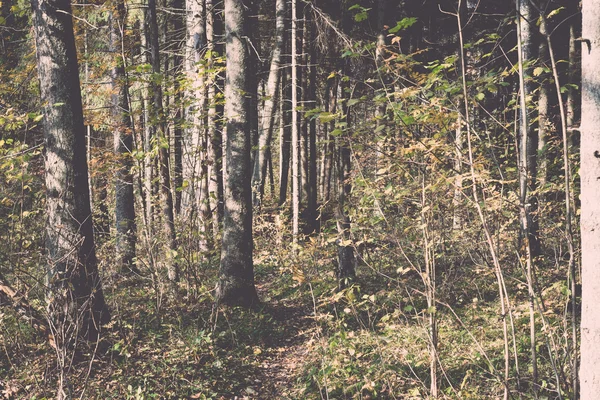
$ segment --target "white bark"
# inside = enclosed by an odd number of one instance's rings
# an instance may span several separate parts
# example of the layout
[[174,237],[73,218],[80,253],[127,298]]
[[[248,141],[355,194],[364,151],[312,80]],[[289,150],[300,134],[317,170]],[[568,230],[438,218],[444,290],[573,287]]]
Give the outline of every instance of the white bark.
[[580,375],[582,400],[594,400],[600,398],[600,309],[598,305],[600,301],[600,203],[598,199],[600,188],[600,69],[600,0],[582,0],[583,21],[582,26],[582,101],[581,134],[581,225],[582,247],[582,310],[581,333],[581,362]]

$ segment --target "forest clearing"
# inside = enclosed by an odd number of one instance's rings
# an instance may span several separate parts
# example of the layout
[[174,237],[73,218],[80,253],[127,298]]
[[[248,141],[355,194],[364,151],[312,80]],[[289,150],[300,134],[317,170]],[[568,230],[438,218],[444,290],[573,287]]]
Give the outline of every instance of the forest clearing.
[[600,400],[600,67],[600,0],[0,0],[0,397],[8,399],[556,399]]

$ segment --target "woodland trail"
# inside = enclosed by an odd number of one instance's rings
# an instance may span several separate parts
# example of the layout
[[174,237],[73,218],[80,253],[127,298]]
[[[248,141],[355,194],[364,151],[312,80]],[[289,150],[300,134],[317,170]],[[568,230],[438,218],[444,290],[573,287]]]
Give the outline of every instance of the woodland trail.
[[[310,352],[309,343],[318,332],[312,314],[312,305],[304,304],[302,298],[288,299],[284,298],[280,300],[272,299],[265,304],[265,312],[271,315],[274,322],[282,325],[285,335],[276,335],[266,340],[259,356],[259,367],[257,371],[258,375],[255,380],[255,393],[250,393],[238,398],[259,399],[294,399],[298,397],[293,392],[294,385],[302,373],[302,366]],[[261,298],[267,297],[268,287],[271,282],[257,286]]]

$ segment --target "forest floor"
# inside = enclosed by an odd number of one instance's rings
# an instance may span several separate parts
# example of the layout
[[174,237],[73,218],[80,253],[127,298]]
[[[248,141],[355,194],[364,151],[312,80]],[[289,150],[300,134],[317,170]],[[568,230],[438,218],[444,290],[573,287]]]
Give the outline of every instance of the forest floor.
[[[453,284],[453,291],[439,294],[439,309],[430,310],[422,293],[422,282],[415,272],[399,270],[394,264],[377,269],[362,265],[357,285],[342,291],[336,291],[331,254],[321,250],[305,251],[300,261],[284,253],[275,256],[264,246],[264,255],[257,257],[255,274],[261,305],[253,310],[234,307],[214,307],[213,292],[216,270],[212,265],[183,269],[184,278],[176,299],[164,293],[149,274],[133,278],[114,276],[106,278],[103,284],[113,318],[100,347],[86,348],[80,344],[78,354],[66,363],[67,378],[74,397],[84,399],[267,399],[420,399],[427,398],[430,380],[427,323],[428,312],[434,312],[438,317],[440,370],[439,381],[446,399],[486,399],[499,397],[503,389],[500,378],[503,362],[499,308],[493,285],[485,285],[493,271],[483,270],[463,285]],[[7,312],[0,330],[0,396],[9,399],[42,399],[55,397],[59,372],[56,352],[19,319]],[[526,303],[522,297],[514,309],[515,329],[524,337],[527,332]],[[448,280],[464,275],[462,269],[448,274]],[[548,375],[552,372],[546,363],[539,369]],[[559,295],[546,292],[548,303]],[[186,275],[188,270],[198,275]]]
[[[293,398],[294,384],[302,376],[302,368],[310,351],[310,343],[318,333],[318,329],[315,324],[313,312],[310,305],[304,303],[302,298],[298,298],[273,300],[266,309],[276,323],[280,324],[285,334],[279,337],[275,336],[267,345],[263,347],[258,356],[259,367],[257,380],[255,399],[274,399]],[[275,281],[258,284],[259,297],[270,297],[270,286],[275,285]]]
[[[319,330],[314,318],[314,304],[307,292],[295,285],[289,274],[282,274],[268,268],[257,271],[257,287],[262,303],[258,309],[221,308],[216,312],[210,295],[186,294],[177,302],[159,295],[148,287],[150,280],[129,279],[105,282],[107,297],[111,304],[112,322],[103,345],[98,348],[84,349],[72,361],[69,376],[71,390],[84,398],[105,399],[191,398],[196,399],[295,399],[305,397],[298,392],[298,383],[304,375],[304,368]],[[5,398],[54,398],[58,373],[56,355],[46,343],[34,340],[33,332],[19,325],[13,344],[19,342],[18,346],[5,346],[4,356],[0,358],[0,368],[9,373],[0,377],[0,387]],[[3,343],[12,332],[9,326],[2,334]],[[89,356],[95,352],[93,363],[89,364]]]

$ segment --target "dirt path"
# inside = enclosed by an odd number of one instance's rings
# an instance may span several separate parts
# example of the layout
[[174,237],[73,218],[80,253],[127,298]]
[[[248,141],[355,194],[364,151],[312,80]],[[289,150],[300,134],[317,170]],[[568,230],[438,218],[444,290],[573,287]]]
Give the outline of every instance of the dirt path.
[[316,327],[312,315],[312,309],[298,300],[290,300],[284,299],[277,301],[273,300],[267,307],[268,312],[272,315],[273,320],[283,325],[286,334],[280,337],[274,337],[272,341],[268,341],[261,354],[261,360],[257,380],[261,380],[257,388],[257,393],[250,398],[259,399],[293,399],[298,397],[291,392],[302,371],[302,366],[305,361],[309,351],[307,342],[316,334]]

